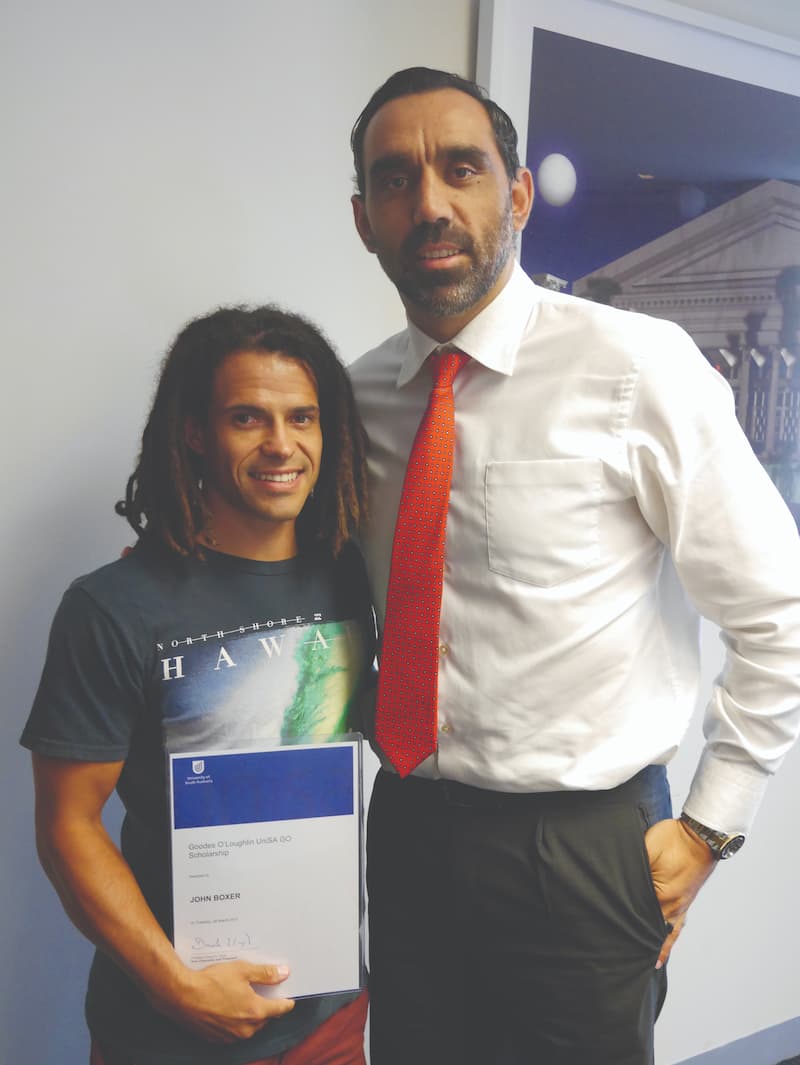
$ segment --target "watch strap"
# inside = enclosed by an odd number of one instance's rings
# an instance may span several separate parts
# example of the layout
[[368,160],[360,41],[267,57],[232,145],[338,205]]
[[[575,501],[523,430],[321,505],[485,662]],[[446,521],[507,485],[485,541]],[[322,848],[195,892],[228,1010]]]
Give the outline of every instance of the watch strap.
[[725,860],[731,857],[741,848],[745,841],[745,836],[740,833],[731,834],[712,829],[685,813],[681,813],[680,819],[708,846],[716,860]]

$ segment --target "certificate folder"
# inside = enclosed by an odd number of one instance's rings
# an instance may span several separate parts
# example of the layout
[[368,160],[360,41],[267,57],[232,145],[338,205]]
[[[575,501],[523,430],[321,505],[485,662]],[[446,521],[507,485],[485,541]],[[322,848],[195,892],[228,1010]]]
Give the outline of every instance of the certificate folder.
[[282,985],[258,988],[263,995],[297,997],[357,989],[363,984],[361,825],[361,751],[359,738],[334,742],[227,751],[173,753],[168,757],[171,798],[174,945],[183,962],[194,968],[239,958],[260,962],[289,964],[290,976]]

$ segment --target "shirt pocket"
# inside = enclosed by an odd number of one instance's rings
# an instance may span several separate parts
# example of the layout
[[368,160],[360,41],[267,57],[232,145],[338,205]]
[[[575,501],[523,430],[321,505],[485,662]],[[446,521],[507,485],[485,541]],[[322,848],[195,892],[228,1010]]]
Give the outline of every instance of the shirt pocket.
[[574,459],[498,462],[487,463],[485,474],[485,505],[489,568],[494,572],[542,588],[554,586],[574,578],[597,561],[599,550],[599,511],[602,465],[600,460]]

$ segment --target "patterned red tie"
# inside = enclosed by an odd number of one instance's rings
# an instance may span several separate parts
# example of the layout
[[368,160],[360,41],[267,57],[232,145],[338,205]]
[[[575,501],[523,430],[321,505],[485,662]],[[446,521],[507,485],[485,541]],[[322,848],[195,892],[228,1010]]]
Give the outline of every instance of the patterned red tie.
[[376,708],[375,739],[402,778],[436,750],[440,620],[447,514],[453,465],[454,429],[453,379],[470,357],[451,347],[429,356],[433,378],[433,387],[409,457],[395,529],[388,589]]

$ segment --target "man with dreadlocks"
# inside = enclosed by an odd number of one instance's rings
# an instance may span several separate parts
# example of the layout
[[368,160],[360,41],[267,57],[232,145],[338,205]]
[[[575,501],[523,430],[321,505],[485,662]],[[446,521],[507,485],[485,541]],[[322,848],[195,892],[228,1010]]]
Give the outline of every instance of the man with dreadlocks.
[[[87,1018],[92,1037],[92,1065],[240,1065],[278,1061],[300,1065],[362,1064],[366,993],[292,1000],[258,996],[252,985],[280,984],[286,968],[236,961],[192,971],[179,960],[168,938],[170,906],[165,750],[244,746],[259,738],[342,733],[371,671],[373,634],[368,591],[359,556],[349,541],[365,515],[364,441],[347,376],[327,342],[309,322],[271,307],[222,309],[185,327],[165,359],[136,468],[118,510],[139,534],[131,554],[75,581],[67,591],[53,623],[44,674],[21,742],[33,751],[38,847],[42,862],[74,924],[98,947],[89,980]],[[119,851],[102,825],[101,811],[116,787],[127,810]]]

